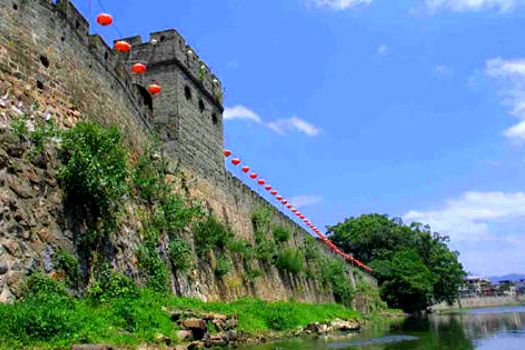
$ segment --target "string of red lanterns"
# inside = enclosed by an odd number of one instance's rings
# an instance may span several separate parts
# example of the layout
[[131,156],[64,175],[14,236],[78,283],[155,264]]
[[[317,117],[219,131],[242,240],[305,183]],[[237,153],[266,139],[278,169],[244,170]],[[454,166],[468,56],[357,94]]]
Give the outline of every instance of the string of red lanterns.
[[[272,186],[267,184],[264,188],[268,191],[272,190],[271,194],[279,201],[294,213],[299,219],[303,220],[307,227],[311,229],[334,253],[340,255],[347,261],[359,267],[368,272],[372,272],[372,269],[351,256],[342,252],[329,240],[321,232],[316,226],[312,224],[310,220],[304,215],[290,204],[282,195],[278,195],[278,191],[272,189]],[[129,53],[132,49],[132,45],[124,40],[115,41],[114,47],[117,52],[124,53]],[[104,13],[100,13],[96,19],[97,23],[102,26],[108,26],[113,24],[113,18],[110,14]],[[131,72],[135,74],[145,74],[147,70],[146,64],[142,63],[136,63],[131,66]],[[148,92],[152,95],[158,95],[161,91],[161,87],[158,83],[153,83],[148,86]],[[238,158],[233,158],[231,162],[234,166],[238,166],[242,161]],[[233,154],[230,150],[225,150],[223,155],[227,158]],[[241,170],[245,173],[248,173],[251,169],[247,166],[243,166]],[[254,180],[258,178],[257,174],[253,172],[248,176]],[[266,184],[265,179],[259,179],[258,184],[262,186]]]
[[[123,53],[127,53],[131,52],[132,48],[131,44],[123,40],[115,41],[114,48],[117,52]],[[102,26],[108,26],[113,24],[113,18],[110,14],[106,13],[100,13],[96,19],[97,23]],[[135,74],[140,75],[145,74],[147,70],[147,64],[138,62],[132,65],[131,68],[131,72]],[[161,87],[158,83],[154,82],[148,86],[148,92],[152,95],[158,95],[161,91]]]
[[[265,190],[269,191],[275,198],[278,201],[285,206],[285,208],[290,210],[298,219],[302,220],[307,227],[318,236],[320,240],[328,246],[333,253],[342,257],[348,262],[368,272],[372,272],[372,269],[350,255],[343,252],[331,241],[302,213],[291,204],[275,189],[270,184],[266,184],[266,180],[260,178],[257,181],[258,185],[263,186],[265,185]],[[241,165],[241,160],[238,158],[232,158],[231,163],[235,166]],[[225,150],[223,155],[227,158],[233,155],[230,150]],[[252,172],[249,177],[255,181],[258,177],[257,173]],[[243,166],[241,169],[244,173],[248,173],[251,169],[247,166]]]

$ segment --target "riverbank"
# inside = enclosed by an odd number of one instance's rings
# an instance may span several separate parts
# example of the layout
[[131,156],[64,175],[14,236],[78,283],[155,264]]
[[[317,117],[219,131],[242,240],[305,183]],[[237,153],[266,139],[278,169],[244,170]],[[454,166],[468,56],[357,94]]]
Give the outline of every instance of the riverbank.
[[467,298],[463,298],[455,302],[451,305],[444,303],[432,306],[432,310],[437,313],[441,313],[460,312],[466,310],[481,308],[486,308],[506,306],[516,306],[525,305],[525,296],[498,296],[496,297],[483,297]]
[[338,304],[305,304],[293,301],[272,303],[254,299],[242,299],[231,303],[219,302],[208,303],[194,299],[179,298],[163,293],[157,293],[144,289],[135,289],[123,284],[118,286],[112,294],[93,294],[81,299],[72,297],[52,283],[44,280],[35,283],[34,292],[21,301],[8,305],[0,305],[0,349],[71,349],[74,344],[109,344],[119,349],[133,349],[146,344],[158,348],[172,347],[181,343],[193,344],[189,348],[207,345],[204,338],[218,342],[209,344],[223,345],[228,342],[261,342],[285,336],[304,334],[309,331],[314,332],[317,324],[323,331],[327,326],[334,329],[357,328],[364,317],[357,312]]

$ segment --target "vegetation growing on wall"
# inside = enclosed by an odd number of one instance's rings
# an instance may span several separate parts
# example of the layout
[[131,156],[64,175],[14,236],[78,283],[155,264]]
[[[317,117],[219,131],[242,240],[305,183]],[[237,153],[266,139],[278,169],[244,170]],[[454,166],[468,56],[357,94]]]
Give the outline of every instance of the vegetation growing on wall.
[[[250,282],[263,275],[263,270],[274,267],[287,274],[306,277],[316,280],[329,291],[333,292],[337,301],[350,306],[355,292],[348,279],[345,265],[336,257],[323,254],[317,242],[311,237],[305,237],[304,246],[294,247],[291,243],[292,233],[288,227],[274,225],[272,210],[266,206],[259,207],[251,216],[256,237],[253,242],[234,238],[234,233],[211,213],[206,213],[200,205],[184,194],[175,191],[173,183],[167,179],[177,179],[177,171],[169,170],[169,164],[165,161],[155,140],[138,156],[131,157],[123,146],[118,128],[104,128],[94,123],[80,123],[72,129],[63,131],[32,131],[44,136],[36,138],[42,146],[51,137],[56,138],[62,146],[62,165],[60,169],[60,178],[70,201],[77,206],[88,219],[85,223],[88,228],[79,236],[80,262],[76,256],[65,251],[55,252],[53,260],[56,269],[62,271],[68,286],[72,288],[86,287],[85,293],[93,300],[105,300],[133,291],[124,275],[114,275],[103,251],[111,235],[119,232],[119,224],[127,213],[125,202],[132,199],[141,222],[140,233],[141,241],[136,250],[137,268],[145,287],[156,292],[167,292],[169,284],[170,270],[175,273],[187,273],[195,266],[202,263],[209,264],[216,277],[222,279],[233,288],[238,288],[241,281]],[[230,273],[239,266],[243,269],[242,280]]]

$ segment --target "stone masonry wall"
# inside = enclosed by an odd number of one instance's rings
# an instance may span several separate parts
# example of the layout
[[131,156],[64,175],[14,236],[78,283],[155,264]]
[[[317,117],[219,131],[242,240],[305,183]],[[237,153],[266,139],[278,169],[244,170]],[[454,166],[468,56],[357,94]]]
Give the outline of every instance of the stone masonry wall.
[[210,73],[205,64],[199,59],[197,55],[185,42],[181,35],[174,30],[169,30],[151,34],[149,41],[143,43],[141,37],[136,37],[125,39],[134,46],[130,54],[121,56],[128,64],[141,63],[147,64],[147,71],[145,75],[134,77],[138,84],[147,86],[153,82],[159,83],[162,88],[162,93],[153,97],[154,107],[154,121],[161,138],[165,143],[167,151],[172,158],[176,158],[185,166],[200,174],[205,179],[214,179],[220,184],[224,174],[222,107],[220,98],[222,88],[218,79]]
[[[106,126],[118,125],[130,147],[137,153],[142,149],[151,131],[157,130],[165,142],[167,154],[188,173],[191,193],[202,200],[206,207],[229,225],[238,236],[253,241],[254,237],[251,214],[267,202],[224,169],[221,84],[175,30],[151,34],[150,43],[142,43],[138,37],[128,39],[134,46],[133,56],[118,54],[109,48],[99,36],[89,36],[89,24],[68,0],[60,0],[55,4],[48,0],[0,0],[0,301],[9,301],[20,296],[21,281],[30,271],[41,270],[53,275],[52,255],[61,248],[75,252],[75,241],[82,228],[75,227],[56,177],[58,163],[56,145],[46,148],[42,156],[35,159],[25,157],[30,145],[18,139],[8,130],[12,121],[27,116],[29,126],[53,117],[59,127],[71,128],[80,120],[95,120]],[[175,271],[170,275],[173,292],[183,296],[193,296],[208,300],[231,299],[243,296],[255,296],[272,300],[294,298],[306,301],[333,301],[333,296],[314,281],[281,273],[274,268],[267,270],[265,275],[252,283],[238,283],[243,277],[242,267],[238,267],[227,280],[217,280],[209,266],[201,265],[188,276],[179,276]],[[131,202],[126,205],[127,219],[112,242],[111,263],[119,270],[139,280],[135,253],[141,241],[137,207]],[[290,245],[300,247],[307,232],[273,208],[275,224],[289,227],[295,233]],[[129,76],[127,64],[142,59],[149,64],[150,74],[140,78]],[[164,91],[153,99],[145,88],[152,81],[160,82]],[[355,284],[355,277],[349,267],[349,283]]]

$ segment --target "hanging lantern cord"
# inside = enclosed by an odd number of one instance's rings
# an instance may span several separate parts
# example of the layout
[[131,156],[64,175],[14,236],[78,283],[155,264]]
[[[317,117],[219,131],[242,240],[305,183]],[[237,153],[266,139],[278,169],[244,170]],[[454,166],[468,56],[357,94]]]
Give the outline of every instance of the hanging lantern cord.
[[[99,5],[104,12],[108,13],[108,12],[100,0],[97,0],[98,5]],[[113,26],[118,34],[120,38],[122,38],[124,37],[116,25],[114,24]]]

